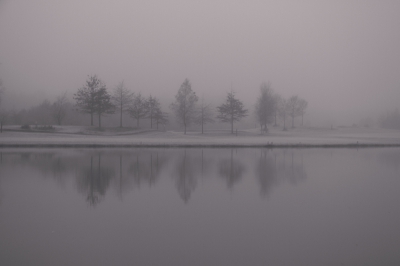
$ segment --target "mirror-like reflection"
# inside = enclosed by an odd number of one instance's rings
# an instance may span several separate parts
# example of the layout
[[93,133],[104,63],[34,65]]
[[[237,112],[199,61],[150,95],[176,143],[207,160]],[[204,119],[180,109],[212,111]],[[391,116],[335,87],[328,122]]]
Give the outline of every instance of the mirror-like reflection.
[[295,184],[307,177],[304,167],[302,153],[297,151],[258,149],[259,156],[245,150],[236,149],[135,149],[133,150],[78,150],[67,153],[52,150],[42,151],[27,151],[2,153],[2,164],[4,159],[8,165],[30,167],[40,173],[45,178],[51,177],[62,186],[68,176],[74,174],[76,178],[76,186],[78,191],[85,196],[87,202],[92,206],[98,205],[104,198],[108,190],[114,187],[118,191],[118,195],[122,200],[123,194],[140,187],[144,185],[150,187],[155,186],[161,177],[169,178],[175,182],[177,191],[181,199],[186,203],[190,200],[191,195],[196,189],[198,179],[217,175],[231,191],[247,174],[254,174],[258,180],[262,197],[269,195],[274,187],[285,181]]
[[[98,265],[121,264],[150,265],[289,265],[293,264],[312,265],[338,265],[342,264],[372,265],[384,258],[385,265],[400,263],[398,248],[400,211],[397,205],[400,199],[400,148],[364,149],[247,149],[187,148],[155,149],[138,148],[130,149],[2,149],[0,155],[0,265]],[[62,250],[69,250],[71,255],[65,256]],[[110,255],[117,255],[115,261],[109,260]]]

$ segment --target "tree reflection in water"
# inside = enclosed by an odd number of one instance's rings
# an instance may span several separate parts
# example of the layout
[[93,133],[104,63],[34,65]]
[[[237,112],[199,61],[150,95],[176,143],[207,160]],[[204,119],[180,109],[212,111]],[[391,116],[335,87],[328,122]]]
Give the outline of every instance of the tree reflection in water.
[[185,148],[182,158],[178,158],[177,162],[174,168],[174,176],[176,176],[176,186],[179,194],[182,200],[186,203],[188,202],[191,196],[191,193],[195,190],[197,182],[196,178],[195,169],[195,162],[198,160],[195,160],[189,156],[187,156],[187,152]]
[[[21,166],[35,169],[43,178],[52,177],[59,184],[65,184],[70,176],[74,176],[78,191],[83,194],[91,206],[95,206],[101,202],[110,188],[114,188],[117,195],[122,200],[123,194],[145,185],[152,187],[156,185],[161,177],[172,177],[179,196],[186,203],[190,200],[197,187],[199,177],[204,183],[213,177],[218,177],[226,182],[227,187],[231,189],[243,179],[247,169],[250,175],[254,174],[260,189],[261,196],[268,197],[273,189],[284,182],[295,184],[307,177],[302,158],[303,151],[283,149],[273,150],[261,149],[130,149],[92,151],[94,150],[70,150],[65,151],[50,150],[18,151],[3,151],[0,156],[1,170],[5,167],[21,168]],[[386,163],[391,161],[385,158]],[[254,171],[248,170],[254,167]]]
[[296,158],[295,153],[292,149],[290,152],[290,156],[287,156],[287,150],[274,151],[266,149],[262,149],[259,159],[256,165],[256,174],[259,182],[261,194],[264,197],[268,197],[272,191],[273,187],[278,186],[282,182],[288,181],[293,184],[296,184],[300,181],[306,179],[307,175],[304,168],[303,160],[302,154],[298,154]]
[[150,187],[154,185],[160,177],[162,169],[168,161],[168,157],[164,154],[159,154],[159,152],[141,152],[139,151],[134,154],[128,169],[128,173],[133,179],[136,186],[140,187],[141,183],[148,184]]
[[236,158],[234,159],[233,153],[233,149],[231,149],[230,153],[230,159],[222,159],[219,163],[219,168],[218,166],[220,178],[221,177],[226,180],[226,181],[228,188],[232,189],[234,185],[235,184],[241,179],[246,168],[242,162]]
[[80,170],[77,176],[77,183],[79,192],[87,194],[86,200],[92,206],[96,206],[103,198],[110,183],[110,181],[115,175],[115,170],[109,167],[101,166],[101,152],[96,156],[98,157],[97,164],[97,168],[94,164],[94,158],[93,154],[90,158],[90,167],[85,167]]

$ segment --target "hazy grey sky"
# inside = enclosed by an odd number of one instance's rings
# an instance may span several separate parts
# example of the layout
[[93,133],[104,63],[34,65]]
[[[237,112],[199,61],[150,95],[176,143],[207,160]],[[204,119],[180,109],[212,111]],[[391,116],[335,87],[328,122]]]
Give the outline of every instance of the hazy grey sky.
[[19,107],[20,103],[31,99],[35,104],[46,98],[53,100],[55,96],[66,90],[72,95],[85,82],[87,75],[96,74],[112,89],[119,81],[124,80],[127,87],[147,95],[151,93],[171,100],[185,78],[189,78],[195,91],[206,98],[213,99],[224,96],[232,84],[237,94],[249,104],[254,103],[260,84],[264,81],[270,81],[275,91],[285,96],[296,94],[308,100],[310,114],[321,111],[339,118],[349,113],[359,114],[368,110],[382,110],[400,105],[400,1],[217,1],[121,1],[89,0],[69,1],[45,0],[26,1],[18,0],[10,1],[0,0],[0,75],[7,89],[8,103]]

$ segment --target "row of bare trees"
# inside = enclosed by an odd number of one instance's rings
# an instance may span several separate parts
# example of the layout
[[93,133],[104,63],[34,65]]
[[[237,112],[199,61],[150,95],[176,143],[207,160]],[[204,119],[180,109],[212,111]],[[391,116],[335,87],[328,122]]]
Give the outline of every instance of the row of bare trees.
[[[287,99],[282,97],[273,91],[269,83],[263,83],[260,87],[260,93],[255,106],[255,116],[261,127],[261,132],[267,132],[267,124],[274,122],[274,125],[277,126],[277,117],[281,117],[283,121],[283,130],[287,130],[286,125],[286,119],[288,116],[292,118],[292,128],[294,128],[294,121],[296,117],[301,116],[302,120],[301,125],[303,125],[303,117],[308,104],[307,101],[297,96],[293,96]],[[199,98],[191,88],[191,84],[187,78],[181,86],[176,95],[174,103],[170,105],[183,128],[186,135],[186,128],[193,123],[201,125],[201,131],[204,132],[204,124],[214,122],[212,109],[209,104],[205,104],[203,98],[199,108],[196,104]],[[226,102],[217,107],[218,115],[215,117],[220,121],[230,123],[231,127],[231,133],[234,134],[234,123],[238,121],[242,118],[248,116],[248,111],[240,100],[235,97],[235,93],[232,91],[227,93]]]
[[[184,134],[186,134],[187,127],[194,123],[201,125],[202,135],[204,132],[204,125],[208,123],[213,123],[214,121],[213,117],[214,115],[210,105],[205,103],[203,98],[200,107],[197,106],[198,98],[194,91],[191,88],[191,84],[187,78],[183,83],[175,96],[175,100],[170,107],[174,112],[180,124],[184,126]],[[242,102],[236,98],[234,92],[232,91],[227,94],[226,102],[217,107],[218,113],[217,118],[222,122],[227,122],[231,124],[231,133],[233,133],[233,126],[234,122],[238,121],[242,118],[248,115],[248,110],[243,108],[244,106]]]
[[288,116],[291,117],[292,123],[292,128],[294,128],[294,121],[296,117],[301,116],[301,125],[303,125],[303,119],[308,103],[307,101],[295,95],[287,99],[282,97],[278,94],[274,92],[269,83],[263,83],[260,87],[260,95],[257,100],[255,108],[255,114],[258,121],[261,127],[261,132],[267,132],[267,124],[274,122],[274,125],[277,126],[277,117],[281,117],[283,121],[283,130],[287,130],[286,125],[286,119]]

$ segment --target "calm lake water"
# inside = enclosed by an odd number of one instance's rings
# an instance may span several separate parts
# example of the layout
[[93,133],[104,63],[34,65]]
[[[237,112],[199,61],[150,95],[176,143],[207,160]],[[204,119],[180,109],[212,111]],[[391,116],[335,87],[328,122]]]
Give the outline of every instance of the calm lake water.
[[400,265],[400,148],[369,149],[124,149],[2,149],[0,160],[0,265]]

